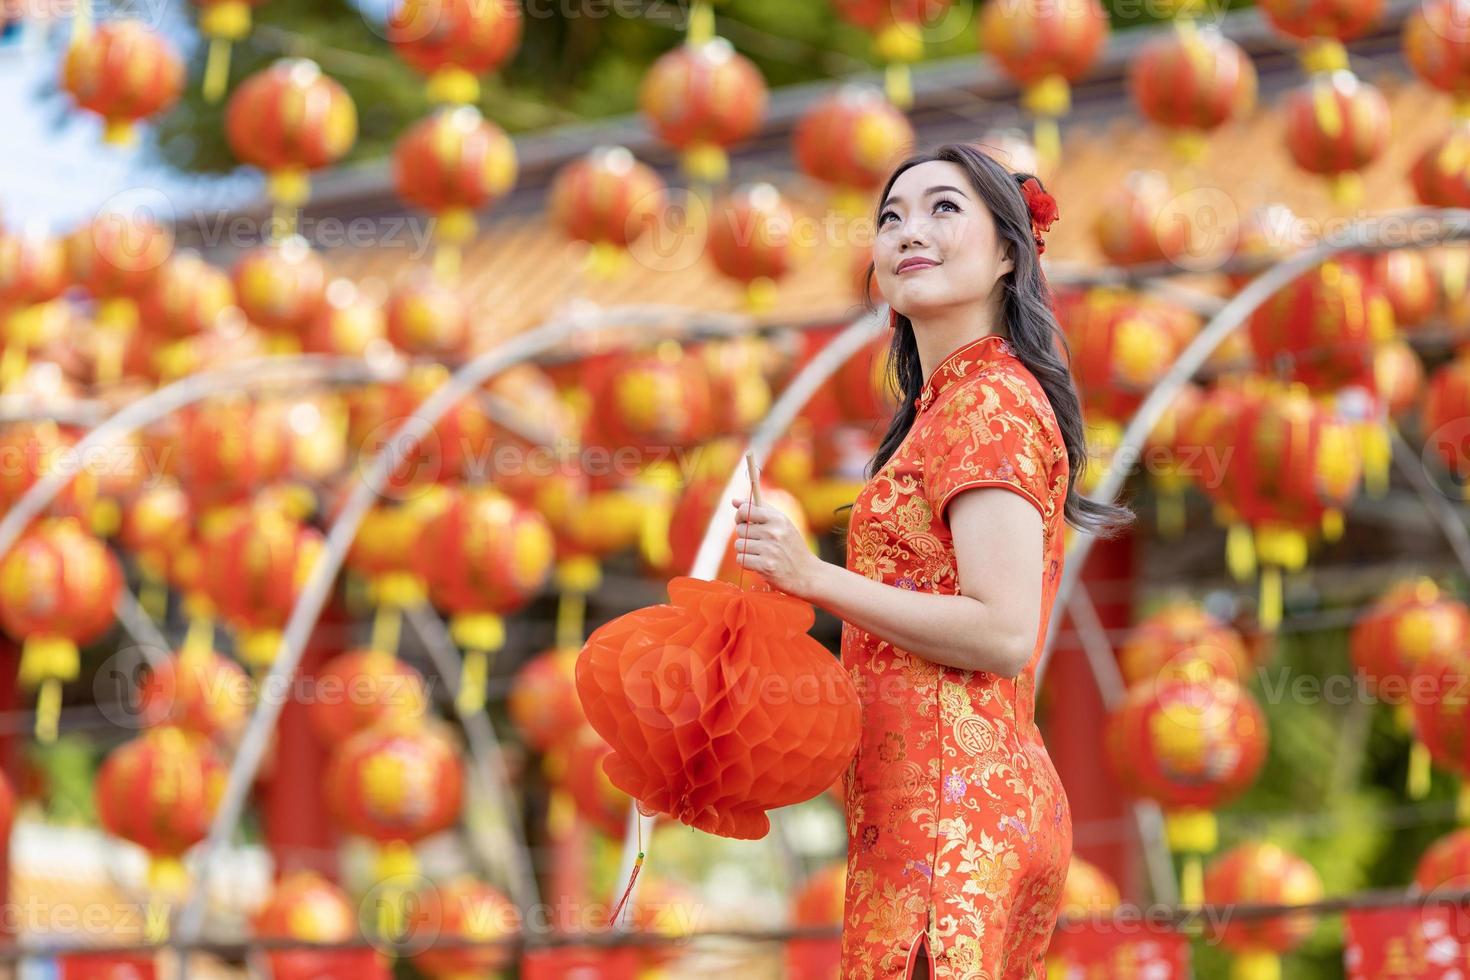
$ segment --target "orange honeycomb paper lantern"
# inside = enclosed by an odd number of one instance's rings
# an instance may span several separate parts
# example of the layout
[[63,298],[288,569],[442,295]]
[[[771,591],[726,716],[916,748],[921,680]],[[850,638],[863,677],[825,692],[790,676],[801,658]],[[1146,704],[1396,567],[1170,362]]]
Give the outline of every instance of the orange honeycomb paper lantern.
[[237,158],[266,172],[271,198],[285,207],[299,207],[309,198],[309,172],[337,162],[351,149],[357,138],[357,109],[341,84],[323,74],[316,64],[306,59],[283,59],[245,79],[231,95],[225,114],[226,141]]
[[1283,101],[1282,114],[1284,118],[1287,148],[1296,164],[1304,171],[1328,178],[1333,198],[1341,203],[1354,203],[1362,199],[1361,171],[1382,156],[1388,145],[1391,123],[1387,101],[1377,88],[1345,70],[1313,75],[1304,85],[1288,94]]
[[834,0],[834,8],[840,17],[872,35],[874,53],[886,66],[886,84],[887,96],[895,106],[906,109],[912,105],[913,96],[909,65],[922,59],[925,51],[924,30],[942,20],[952,6],[952,0]]
[[101,117],[105,125],[105,140],[120,145],[132,142],[135,123],[171,108],[181,93],[184,76],[183,62],[176,50],[159,34],[133,19],[101,22],[89,33],[74,38],[63,61],[61,84],[79,106]]
[[608,278],[624,263],[625,250],[661,222],[669,202],[666,184],[656,171],[636,159],[625,147],[598,147],[559,170],[549,193],[547,210],[554,224],[573,240],[590,244],[589,265],[594,273]]
[[500,891],[469,876],[460,876],[444,885],[420,890],[413,926],[416,936],[421,928],[427,939],[488,944],[478,948],[438,948],[431,941],[425,950],[413,956],[414,965],[430,977],[457,980],[473,976],[484,976],[507,967],[515,961],[515,946],[507,942],[496,947],[488,943],[513,940],[521,931],[521,916],[515,905]]
[[233,282],[239,305],[249,320],[270,335],[282,351],[301,350],[300,336],[322,310],[328,275],[323,262],[302,237],[293,236],[247,253],[237,262],[233,270]]
[[633,796],[644,814],[665,813],[697,829],[737,839],[762,838],[770,829],[765,810],[806,800],[826,790],[843,770],[855,750],[861,716],[855,687],[832,654],[806,634],[815,617],[807,603],[775,592],[743,592],[730,584],[679,577],[669,583],[671,603],[638,610],[607,623],[590,635],[577,664],[577,688],[589,721],[614,749],[603,766],[613,784]]
[[744,286],[747,292],[747,305],[757,312],[770,310],[777,300],[777,283],[793,269],[801,244],[793,211],[773,184],[762,183],[741,188],[715,205],[710,221],[707,248],[712,263],[724,276]]
[[1105,737],[1107,757],[1117,779],[1128,794],[1156,801],[1165,811],[1166,833],[1172,850],[1187,855],[1181,887],[1183,902],[1196,905],[1200,900],[1200,856],[1214,850],[1218,838],[1213,809],[1240,795],[1255,779],[1265,760],[1267,737],[1264,715],[1247,690],[1224,678],[1196,681],[1165,677],[1135,684],[1109,719]]
[[693,180],[711,184],[723,182],[728,174],[727,150],[757,133],[767,112],[768,94],[765,82],[755,64],[736,52],[727,40],[716,37],[702,42],[682,44],[659,58],[644,76],[639,95],[639,105],[656,135],[682,153],[684,172]]
[[1056,120],[1070,112],[1071,96],[1070,85],[1088,72],[1106,44],[1110,32],[1107,14],[1096,0],[1041,0],[1034,2],[1003,0],[983,5],[978,20],[980,50],[993,56],[1004,73],[1023,89],[1020,104],[1038,120],[1034,138],[1039,158],[1051,164],[1059,158],[1060,142]]
[[308,715],[314,732],[325,745],[333,746],[385,720],[404,721],[420,717],[426,710],[428,699],[423,678],[419,672],[390,653],[379,649],[347,651],[331,659],[314,677],[315,698],[308,707]]
[[396,142],[392,162],[395,190],[402,200],[433,214],[437,241],[449,245],[462,245],[474,237],[476,230],[475,212],[504,197],[514,186],[518,170],[514,144],[499,126],[484,118],[473,106],[445,107],[411,126]]
[[802,172],[828,187],[838,208],[848,214],[867,215],[878,202],[872,199],[895,163],[912,149],[915,131],[906,116],[876,90],[859,86],[845,86],[809,109],[798,122],[793,136],[796,161]]
[[205,837],[224,789],[226,769],[206,740],[171,725],[148,730],[113,750],[102,763],[95,782],[95,800],[99,822],[108,833],[139,845],[151,855],[150,882],[157,889],[176,889],[185,873],[179,859],[186,850]]
[[432,101],[465,104],[477,103],[480,98],[479,77],[497,70],[512,57],[519,46],[524,28],[521,4],[515,0],[403,0],[389,16],[386,35],[400,59],[428,77],[428,95]]
[[[1205,873],[1204,890],[1206,901],[1228,907],[1236,904],[1305,905],[1320,901],[1324,895],[1324,886],[1316,870],[1305,860],[1270,842],[1245,842],[1213,860]],[[1218,941],[1233,954],[1231,976],[1243,980],[1280,980],[1282,974],[1280,957],[1304,942],[1317,925],[1314,917],[1305,913],[1289,914],[1262,919],[1228,922],[1218,933]]]
[[38,690],[36,733],[43,742],[56,738],[62,685],[77,678],[80,670],[79,646],[101,637],[112,626],[114,605],[123,583],[118,564],[105,544],[82,528],[73,518],[46,519],[31,527],[0,561],[0,628],[23,645],[18,677],[23,686]]

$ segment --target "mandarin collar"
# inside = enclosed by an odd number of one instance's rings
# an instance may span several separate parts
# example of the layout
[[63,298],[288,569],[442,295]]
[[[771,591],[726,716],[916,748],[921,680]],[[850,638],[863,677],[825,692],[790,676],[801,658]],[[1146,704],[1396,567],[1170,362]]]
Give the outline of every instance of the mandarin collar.
[[949,354],[928,378],[915,401],[916,410],[921,413],[928,408],[939,395],[982,365],[992,362],[1003,356],[1015,357],[1015,353],[1008,340],[1000,333],[990,333],[967,343]]

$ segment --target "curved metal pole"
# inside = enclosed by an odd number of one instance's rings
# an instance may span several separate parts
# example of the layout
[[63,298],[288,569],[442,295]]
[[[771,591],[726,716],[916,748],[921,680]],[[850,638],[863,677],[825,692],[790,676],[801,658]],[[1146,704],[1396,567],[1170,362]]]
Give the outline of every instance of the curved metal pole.
[[[1147,438],[1185,384],[1197,373],[1211,353],[1246,322],[1250,315],[1280,289],[1333,256],[1345,252],[1378,252],[1404,247],[1422,247],[1470,238],[1470,209],[1436,209],[1368,219],[1350,225],[1343,241],[1319,245],[1279,262],[1249,283],[1202,329],[1146,397],[1127,426],[1092,499],[1114,502]],[[1079,532],[1067,553],[1055,604],[1067,609],[1094,540],[1093,536]],[[1411,241],[1388,241],[1381,231],[1391,221],[1395,226],[1413,218],[1434,225]],[[1036,670],[1036,682],[1039,690],[1052,652],[1061,616],[1054,615],[1049,623],[1044,648]],[[1401,230],[1393,235],[1405,238]]]
[[[887,319],[887,306],[874,314],[866,315],[845,328],[815,355],[793,378],[773,404],[767,415],[752,431],[747,448],[758,466],[764,463],[779,440],[809,401],[842,365],[880,334]],[[711,579],[717,575],[729,541],[735,529],[735,512],[725,502],[747,487],[748,479],[742,452],[718,500],[689,574],[694,578]],[[652,835],[655,818],[642,816],[634,802],[630,807],[619,873],[614,882],[625,882],[631,877],[638,850],[638,839]],[[635,879],[625,908],[631,908],[638,883]],[[625,913],[614,926],[624,930],[629,918]]]
[[494,846],[480,848],[483,857],[504,851],[510,854],[508,875],[511,893],[520,908],[527,908],[540,903],[540,895],[530,857],[530,848],[521,825],[519,809],[512,804],[510,777],[498,739],[487,712],[483,709],[468,713],[460,712],[458,698],[460,655],[442,621],[430,607],[418,606],[405,611],[405,618],[423,643],[441,681],[445,684],[455,711],[463,726],[472,763],[471,781],[477,784],[483,797],[501,804]]
[[1447,498],[1437,491],[1423,468],[1421,459],[1416,458],[1412,448],[1395,427],[1391,434],[1392,460],[1409,481],[1430,515],[1435,520],[1466,575],[1470,577],[1470,533],[1454,507]]
[[[132,402],[86,433],[72,449],[75,458],[82,459],[88,451],[126,437],[180,409],[218,395],[273,384],[305,384],[325,380],[349,382],[380,380],[386,376],[369,368],[362,360],[309,354],[301,357],[267,357],[248,360],[233,366],[192,375]],[[76,470],[48,473],[26,490],[0,521],[0,556],[4,556],[31,522],[40,515],[76,476]]]
[[[611,327],[630,326],[689,331],[730,319],[704,316],[685,310],[659,306],[625,308],[582,315],[572,314],[517,335],[469,360],[406,417],[345,501],[306,580],[285,627],[279,649],[263,686],[269,690],[288,690],[311,633],[364,517],[376,502],[393,469],[414,450],[423,434],[437,424],[456,403],[492,376],[550,350],[579,333]],[[202,930],[211,858],[231,838],[242,816],[249,790],[258,770],[283,705],[279,699],[262,699],[249,723],[236,752],[218,809],[199,853],[199,870],[180,915],[178,933],[180,946],[195,942]]]

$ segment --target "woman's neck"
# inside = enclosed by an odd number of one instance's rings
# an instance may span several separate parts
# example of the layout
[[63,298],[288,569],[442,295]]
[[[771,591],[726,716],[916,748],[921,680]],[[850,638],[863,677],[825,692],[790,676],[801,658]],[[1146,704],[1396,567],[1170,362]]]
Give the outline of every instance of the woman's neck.
[[911,318],[924,379],[927,380],[948,355],[963,346],[988,334],[1002,331],[998,328],[997,320],[986,311],[977,311],[972,307],[949,312],[945,311],[919,319]]

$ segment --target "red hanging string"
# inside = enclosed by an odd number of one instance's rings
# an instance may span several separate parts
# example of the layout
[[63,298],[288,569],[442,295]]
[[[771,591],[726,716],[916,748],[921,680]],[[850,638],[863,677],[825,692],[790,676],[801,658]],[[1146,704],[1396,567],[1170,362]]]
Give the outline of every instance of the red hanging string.
[[608,921],[609,926],[615,925],[621,912],[631,896],[632,891],[644,862],[645,854],[642,838],[642,825],[641,816],[637,818],[636,826],[639,850],[628,882],[622,894],[611,911]]

